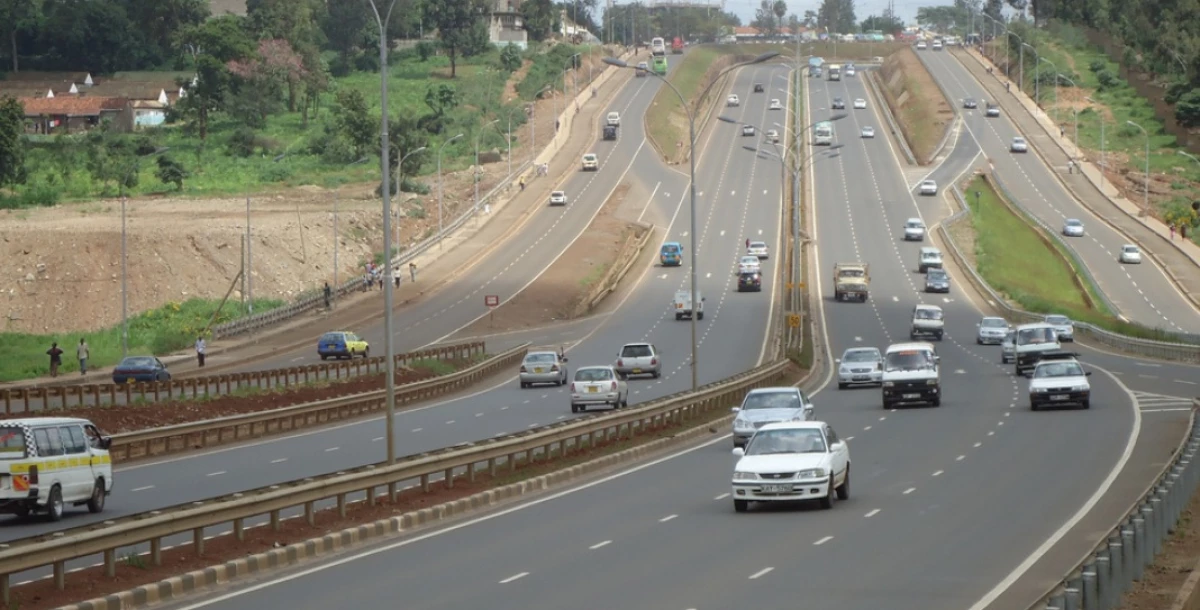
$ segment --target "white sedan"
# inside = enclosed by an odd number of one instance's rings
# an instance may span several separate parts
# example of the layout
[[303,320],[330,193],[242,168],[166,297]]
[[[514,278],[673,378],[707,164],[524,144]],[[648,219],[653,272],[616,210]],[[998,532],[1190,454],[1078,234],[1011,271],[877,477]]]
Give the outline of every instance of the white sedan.
[[778,144],[780,139],[779,131],[772,129],[765,132],[765,137],[769,142]]
[[867,109],[867,103],[865,99],[861,98],[856,98],[853,103],[853,109]]
[[861,138],[875,138],[875,131],[873,126],[864,126],[861,131]]
[[841,358],[835,361],[838,365],[838,389],[844,389],[852,385],[863,384],[882,384],[882,374],[883,358],[878,348],[872,347],[859,347],[846,349]]
[[1077,219],[1066,219],[1062,232],[1064,236],[1081,237],[1084,235],[1084,227],[1081,221]]
[[762,241],[751,241],[747,249],[747,256],[754,256],[760,259],[767,259],[769,256],[769,252],[768,245]]
[[936,181],[928,179],[921,182],[919,189],[921,195],[933,196],[937,194],[938,188]]
[[1119,258],[1119,262],[1125,264],[1140,264],[1142,260],[1142,255],[1137,245],[1127,244],[1122,246]]
[[742,135],[746,137],[755,136],[755,127],[752,125],[744,125],[742,128]]
[[727,99],[727,107],[735,107],[740,106],[740,101],[739,97],[735,94],[730,94]]
[[761,272],[761,264],[759,258],[756,256],[744,256],[739,260],[738,267],[738,273],[754,273]]
[[769,110],[783,110],[783,105],[780,100],[776,98],[770,101]]
[[[851,461],[847,442],[839,437],[828,423],[816,421],[794,421],[768,424],[757,430],[744,450],[740,447],[733,448],[733,455],[738,458],[732,478],[732,495],[736,512],[746,512],[751,502],[795,501],[818,500],[823,509],[833,508],[835,500],[848,500],[850,493],[849,469]],[[791,477],[781,478],[778,473],[789,473]]]
[[567,197],[564,191],[557,190],[550,193],[550,205],[567,205]]

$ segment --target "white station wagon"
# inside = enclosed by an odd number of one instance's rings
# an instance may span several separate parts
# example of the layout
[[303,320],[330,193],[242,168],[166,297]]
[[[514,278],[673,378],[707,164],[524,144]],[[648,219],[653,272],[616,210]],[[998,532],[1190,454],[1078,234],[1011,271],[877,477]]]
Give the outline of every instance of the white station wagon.
[[850,495],[850,455],[847,441],[839,437],[828,423],[816,421],[793,421],[766,425],[758,430],[745,448],[735,447],[732,454],[738,458],[732,478],[732,493],[735,512],[746,512],[752,502],[804,501],[817,500],[823,509],[832,509],[835,500],[848,500]]

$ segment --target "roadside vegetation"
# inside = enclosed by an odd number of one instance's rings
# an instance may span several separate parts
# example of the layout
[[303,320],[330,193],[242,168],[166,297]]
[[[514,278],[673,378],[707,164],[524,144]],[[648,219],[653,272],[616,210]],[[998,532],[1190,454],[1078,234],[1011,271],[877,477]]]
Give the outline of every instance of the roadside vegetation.
[[[925,66],[910,47],[906,46],[884,60],[876,82],[918,163],[925,165],[931,162],[938,146],[953,123],[955,115],[951,106]],[[874,76],[863,75],[869,79]]]
[[[81,338],[86,339],[90,351],[89,368],[94,369],[114,365],[122,359],[122,325],[90,332],[42,335],[0,332],[0,382],[8,382],[45,376],[49,374],[49,358],[45,353],[55,341],[63,351],[60,374],[79,374],[75,350]],[[193,345],[198,336],[207,335],[209,328],[248,315],[243,303],[229,301],[217,312],[218,300],[191,299],[180,303],[169,303],[159,308],[132,315],[129,319],[128,354],[133,355],[163,355],[186,349]],[[266,299],[254,299],[254,312],[261,312],[281,306],[281,301]]]
[[[661,153],[672,160],[687,154],[689,131],[687,115],[677,95],[668,87],[663,86],[656,94],[645,114],[646,133]],[[668,55],[668,62],[680,62],[668,79],[687,100],[693,100],[710,80],[709,75],[723,68],[725,64],[717,61],[726,55],[743,52],[734,46],[706,46],[694,49],[683,57]],[[646,78],[657,78],[649,74]],[[684,150],[680,151],[679,142]]]
[[1007,204],[984,176],[978,176],[963,191],[971,210],[971,224],[974,230],[976,269],[987,284],[1027,311],[1037,313],[1056,313],[1128,336],[1160,340],[1171,340],[1168,333],[1121,321],[1112,314],[1098,297],[1097,291],[1073,265],[1070,255],[1033,223]]

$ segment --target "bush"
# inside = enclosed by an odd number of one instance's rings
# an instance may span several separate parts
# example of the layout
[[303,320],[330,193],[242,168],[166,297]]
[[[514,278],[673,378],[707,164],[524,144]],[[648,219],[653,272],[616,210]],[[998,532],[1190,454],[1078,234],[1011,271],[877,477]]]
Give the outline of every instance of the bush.
[[332,76],[339,78],[347,76],[353,71],[353,66],[347,57],[343,54],[339,54],[329,62],[329,69]]
[[1120,84],[1120,80],[1110,71],[1106,69],[1096,72],[1096,77],[1101,89],[1111,89],[1116,87]]
[[519,48],[514,44],[510,43],[504,47],[499,59],[501,67],[511,73],[517,71],[521,66],[523,62]]
[[251,129],[247,127],[238,127],[231,135],[227,143],[227,149],[230,155],[244,158],[250,156],[254,153],[255,145],[255,132]]
[[1106,70],[1106,64],[1103,60],[1095,59],[1089,63],[1089,69],[1094,73],[1098,73],[1102,71]]
[[290,178],[294,173],[292,169],[288,166],[280,163],[271,163],[263,168],[260,174],[260,182],[283,182]]
[[1180,97],[1175,107],[1175,116],[1177,121],[1182,125],[1186,127],[1195,127],[1200,126],[1200,91],[1193,90]]
[[414,50],[418,58],[423,62],[427,61],[436,54],[436,48],[433,43],[426,41],[420,41],[415,45]]

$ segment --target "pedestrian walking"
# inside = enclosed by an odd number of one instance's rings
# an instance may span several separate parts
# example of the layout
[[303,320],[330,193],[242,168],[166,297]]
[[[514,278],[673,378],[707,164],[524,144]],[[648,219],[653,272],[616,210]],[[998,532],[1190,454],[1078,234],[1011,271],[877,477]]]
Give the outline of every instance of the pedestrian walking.
[[328,282],[325,281],[323,291],[325,307],[327,309],[331,309],[332,290]]
[[560,120],[556,119],[555,124],[555,128],[556,134],[559,130],[560,128]]
[[745,241],[745,247],[748,249],[750,245],[750,240],[748,237]]
[[1011,82],[1005,82],[1006,92],[1011,92],[1010,89]]
[[1060,126],[1060,138],[1065,137],[1065,126],[1061,125]]
[[401,283],[402,275],[401,269],[399,265],[398,265],[393,268],[393,274],[392,272],[395,287],[399,288]]
[[410,274],[411,278],[411,281],[415,283],[416,278],[417,268],[415,262],[410,262],[409,267]]
[[81,338],[78,346],[77,347],[77,359],[78,359],[81,376],[86,375],[87,369],[87,362],[90,355],[90,351],[85,339]]
[[1169,223],[1168,225],[1170,233],[1170,236],[1171,240],[1175,240],[1176,227],[1174,223]]
[[50,358],[50,373],[51,377],[57,377],[59,368],[61,364],[61,357],[63,353],[63,350],[59,348],[56,342],[53,342],[51,348],[46,353]]
[[199,367],[203,368],[205,366],[206,350],[206,340],[201,336],[196,339],[195,348]]
[[1075,164],[1073,160],[1069,160],[1067,165],[1068,171],[1069,174],[1075,173],[1073,172]]
[[521,191],[525,190],[526,185],[523,175],[519,180],[519,186]]

